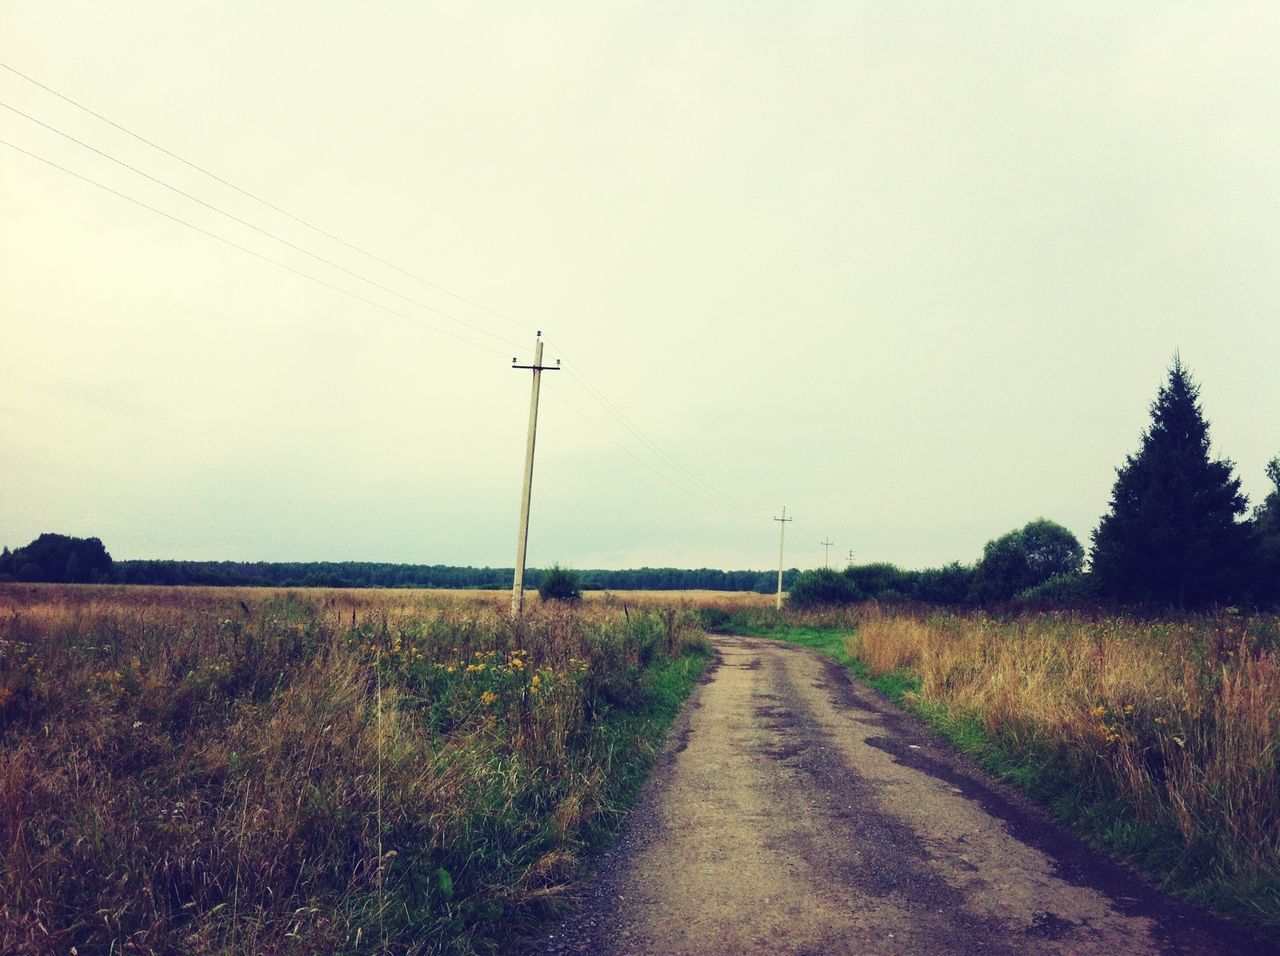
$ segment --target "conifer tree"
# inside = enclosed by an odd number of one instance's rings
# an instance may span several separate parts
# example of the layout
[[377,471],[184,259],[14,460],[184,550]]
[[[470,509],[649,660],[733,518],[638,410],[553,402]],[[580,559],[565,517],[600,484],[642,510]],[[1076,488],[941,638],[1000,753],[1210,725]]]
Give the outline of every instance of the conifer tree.
[[1266,466],[1266,473],[1273,487],[1261,505],[1256,508],[1253,517],[1254,540],[1257,551],[1257,571],[1254,598],[1263,603],[1280,603],[1280,455],[1271,459]]
[[1151,408],[1151,425],[1142,437],[1141,448],[1118,469],[1109,509],[1092,535],[1091,570],[1101,593],[1120,600],[1189,607],[1229,600],[1244,591],[1250,539],[1247,527],[1238,520],[1248,506],[1230,460],[1211,460],[1208,428],[1199,403],[1199,389],[1177,355],[1167,380]]

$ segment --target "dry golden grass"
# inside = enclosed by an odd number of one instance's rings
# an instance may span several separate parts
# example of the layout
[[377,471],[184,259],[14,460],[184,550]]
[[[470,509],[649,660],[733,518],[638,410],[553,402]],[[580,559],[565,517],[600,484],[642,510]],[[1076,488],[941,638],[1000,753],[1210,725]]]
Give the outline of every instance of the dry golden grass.
[[556,895],[589,828],[614,811],[620,773],[634,766],[647,745],[641,726],[650,700],[634,676],[653,663],[665,674],[695,635],[689,616],[673,610],[618,609],[595,601],[576,608],[532,606],[521,629],[508,621],[506,596],[495,592],[348,591],[0,585],[0,952],[263,952],[422,952],[463,948],[498,931],[501,922]]
[[632,591],[584,591],[584,598],[590,601],[623,602],[636,606],[674,606],[688,608],[700,608],[709,607],[735,609],[773,608],[775,596],[750,592],[742,592],[707,590],[636,590]]
[[[920,675],[919,701],[980,722],[987,734],[1029,754],[1052,755],[1080,782],[1131,807],[1137,820],[1154,827],[1176,830],[1191,857],[1212,861],[1210,878],[1224,885],[1248,883],[1280,890],[1280,621],[1274,616],[1215,616],[1151,622],[1041,614],[1000,621],[975,614],[897,613],[871,610],[845,646],[877,676],[905,669]],[[1273,919],[1280,914],[1279,898],[1270,901]]]

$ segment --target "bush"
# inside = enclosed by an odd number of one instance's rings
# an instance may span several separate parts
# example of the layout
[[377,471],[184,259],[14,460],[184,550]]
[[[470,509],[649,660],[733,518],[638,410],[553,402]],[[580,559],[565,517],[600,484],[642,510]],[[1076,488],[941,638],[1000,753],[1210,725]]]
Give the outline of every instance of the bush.
[[913,595],[916,600],[929,603],[952,605],[963,605],[969,601],[975,576],[975,567],[953,562],[941,568],[928,568],[917,573]]
[[850,565],[842,574],[850,581],[860,597],[884,600],[899,600],[912,596],[917,572],[903,570],[890,563],[874,563],[863,565]]
[[714,633],[723,632],[730,624],[732,617],[728,611],[719,607],[700,607],[695,612],[699,624],[705,632]]
[[1016,596],[1015,601],[1024,607],[1038,609],[1065,609],[1078,608],[1096,601],[1096,592],[1093,580],[1087,573],[1056,575],[1038,585],[1025,589]]
[[844,575],[830,569],[818,569],[801,573],[791,587],[788,597],[788,605],[792,607],[809,607],[823,605],[852,603],[863,598],[856,584]]
[[976,569],[973,591],[973,598],[980,602],[997,602],[1010,600],[1020,593],[1059,575],[1079,573],[1083,560],[1083,548],[1073,534],[1066,528],[1050,520],[1040,518],[987,543],[981,560]]
[[581,600],[581,590],[580,579],[576,573],[557,564],[546,572],[539,588],[540,597],[545,601],[558,601],[575,603]]

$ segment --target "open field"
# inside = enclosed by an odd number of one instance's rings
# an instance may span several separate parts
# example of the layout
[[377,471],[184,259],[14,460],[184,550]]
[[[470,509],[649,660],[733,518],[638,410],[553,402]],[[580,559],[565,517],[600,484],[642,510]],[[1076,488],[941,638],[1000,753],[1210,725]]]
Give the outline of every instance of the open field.
[[742,592],[707,590],[681,590],[661,591],[638,590],[634,591],[584,591],[584,599],[595,601],[620,601],[638,605],[675,606],[688,608],[763,609],[773,609],[775,601],[774,595],[746,591]]
[[576,609],[530,601],[525,627],[511,625],[504,592],[7,585],[0,592],[0,952],[96,951],[127,942],[138,952],[463,951],[485,947],[560,896],[583,850],[620,817],[659,737],[700,668],[698,626],[787,636],[852,662],[878,687],[898,697],[992,769],[1181,893],[1265,926],[1280,925],[1280,616],[1227,614],[1155,620],[1028,614],[1013,618],[861,606],[776,613],[769,595],[704,592],[594,592]]
[[576,609],[532,606],[522,628],[509,622],[502,594],[6,585],[0,596],[0,951],[161,952],[425,952],[481,948],[556,897],[576,866],[579,851],[615,820],[642,776],[656,739],[701,669],[700,638],[686,612],[589,602]]
[[[278,598],[282,593],[293,592],[335,615],[355,610],[358,618],[361,614],[404,615],[426,610],[434,612],[443,606],[467,606],[503,609],[510,607],[510,590],[422,588],[291,588],[225,587],[145,585],[72,585],[0,583],[0,614],[22,613],[51,614],[83,613],[91,609],[148,609],[148,613],[163,615],[178,607],[184,613],[196,608],[214,609],[242,601],[252,606]],[[775,599],[773,594],[709,590],[584,591],[584,601],[625,603],[631,606],[721,607],[731,609],[772,609]],[[529,591],[525,598],[527,606],[541,604],[536,591]]]

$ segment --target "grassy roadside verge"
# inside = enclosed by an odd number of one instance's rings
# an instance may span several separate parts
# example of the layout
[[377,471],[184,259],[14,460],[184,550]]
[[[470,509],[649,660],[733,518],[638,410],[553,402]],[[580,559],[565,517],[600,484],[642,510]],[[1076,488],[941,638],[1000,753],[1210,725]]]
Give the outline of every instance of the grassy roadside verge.
[[361,607],[327,605],[325,594],[200,595],[179,590],[132,592],[0,590],[0,720],[0,950],[6,953],[85,952],[429,953],[498,951],[504,937],[547,910],[577,871],[581,854],[608,836],[647,774],[668,727],[708,663],[709,649],[688,612],[599,606],[536,608],[515,628],[500,604],[432,602]]
[[[1167,891],[1258,927],[1280,928],[1280,872],[1275,851],[1280,807],[1275,798],[1277,732],[1267,623],[1253,644],[1209,661],[1197,661],[1200,634],[1190,634],[1184,647],[1173,627],[1143,625],[1109,622],[1091,628],[1051,619],[1012,624],[972,620],[919,621],[872,615],[861,629],[780,622],[756,629],[758,635],[813,648],[842,663],[858,678],[921,719],[994,776],[1016,786],[1096,846],[1131,861]],[[1097,686],[1068,660],[1095,652],[1103,661],[1095,666],[1105,683]],[[1164,666],[1192,688],[1178,696],[1173,681],[1163,680],[1157,666]],[[1057,685],[1041,684],[1056,673]],[[1028,660],[1010,662],[1020,652]]]

